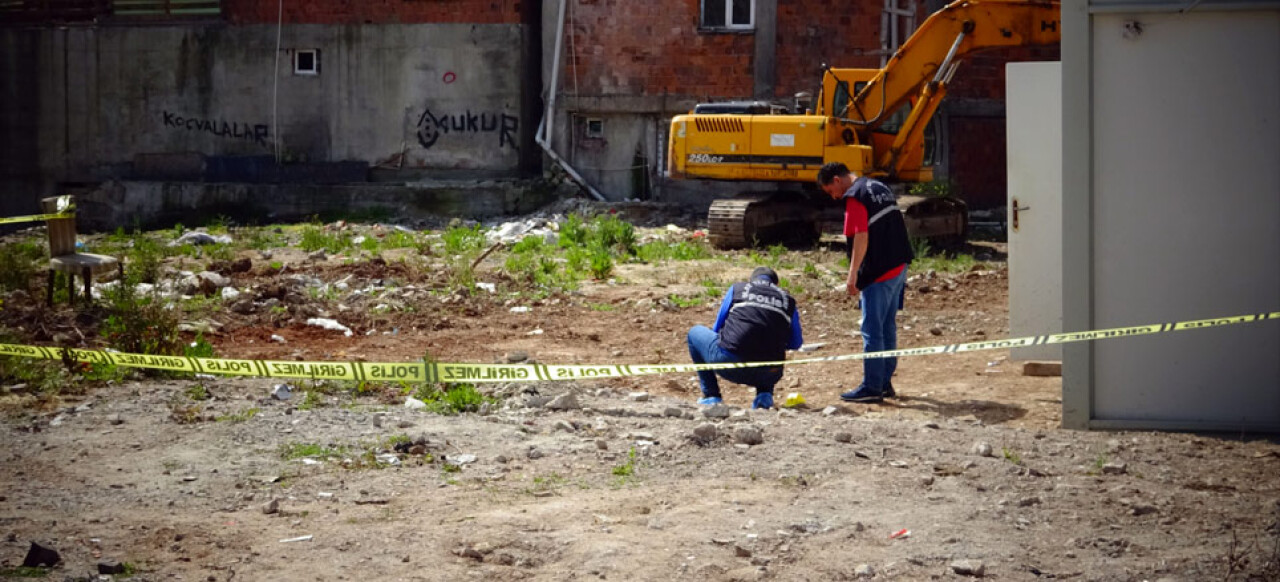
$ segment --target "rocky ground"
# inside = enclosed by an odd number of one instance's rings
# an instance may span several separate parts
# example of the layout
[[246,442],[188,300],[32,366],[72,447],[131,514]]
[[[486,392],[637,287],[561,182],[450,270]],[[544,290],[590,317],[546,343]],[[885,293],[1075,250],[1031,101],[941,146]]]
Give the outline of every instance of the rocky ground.
[[[1280,442],[1248,435],[1060,431],[1060,379],[1022,376],[1005,351],[903,359],[895,385],[902,397],[879,405],[840,405],[837,395],[859,379],[855,363],[792,366],[778,391],[804,395],[806,407],[751,412],[749,390],[727,384],[726,407],[700,409],[694,377],[682,374],[572,383],[510,383],[478,385],[487,402],[476,412],[448,414],[403,406],[413,386],[291,382],[287,400],[271,380],[127,375],[52,395],[8,383],[1,398],[0,575],[92,580],[102,570],[141,580],[759,580],[963,580],[1280,580]],[[710,323],[722,288],[761,262],[777,265],[800,299],[807,340],[822,355],[857,352],[857,309],[838,290],[838,249],[718,253],[704,259],[620,263],[610,279],[586,280],[574,291],[532,294],[509,273],[501,250],[477,263],[474,280],[495,290],[456,294],[429,232],[417,247],[374,254],[301,252],[285,228],[279,245],[237,249],[213,261],[170,256],[158,286],[201,306],[183,311],[184,329],[199,330],[221,357],[398,361],[429,356],[443,362],[665,363],[686,361],[683,334],[694,323]],[[970,250],[983,259],[958,268],[916,268],[901,321],[904,347],[1007,336],[1007,278],[1000,244],[978,244]],[[38,310],[34,298],[10,293],[4,305],[4,324],[37,343],[97,343],[94,311]],[[640,238],[696,238],[695,224],[653,216]],[[33,541],[59,553],[54,569],[21,569]],[[328,225],[361,236],[386,236],[387,227]],[[351,330],[351,335],[306,323],[329,318]]]

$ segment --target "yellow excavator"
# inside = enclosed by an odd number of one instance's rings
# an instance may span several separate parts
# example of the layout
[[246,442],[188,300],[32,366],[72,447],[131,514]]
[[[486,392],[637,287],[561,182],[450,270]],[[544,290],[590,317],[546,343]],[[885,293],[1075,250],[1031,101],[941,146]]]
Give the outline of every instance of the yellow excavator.
[[[784,108],[763,102],[733,102],[698,104],[691,114],[673,117],[669,134],[667,175],[671,178],[814,184],[818,168],[829,162],[841,162],[860,175],[871,175],[892,184],[931,183],[934,171],[925,155],[926,129],[960,63],[977,52],[999,48],[1057,44],[1060,40],[1060,7],[1057,1],[1007,0],[959,0],[930,15],[881,69],[825,68],[815,111],[789,115]],[[739,248],[759,242],[800,237],[816,240],[824,207],[831,208],[830,200],[814,188],[810,197],[795,191],[760,193],[716,200],[708,212],[708,238],[719,248]],[[968,211],[961,200],[945,197],[898,195],[911,236],[939,240],[964,240]]]

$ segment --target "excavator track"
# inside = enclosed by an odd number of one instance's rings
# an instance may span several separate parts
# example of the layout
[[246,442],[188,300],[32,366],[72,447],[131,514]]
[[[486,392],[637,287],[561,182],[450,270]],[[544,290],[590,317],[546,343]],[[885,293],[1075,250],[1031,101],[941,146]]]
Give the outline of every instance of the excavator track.
[[817,223],[818,209],[791,193],[784,193],[743,196],[714,201],[708,211],[708,228],[709,240],[713,246],[723,249],[733,249],[784,241],[816,240],[818,232]]

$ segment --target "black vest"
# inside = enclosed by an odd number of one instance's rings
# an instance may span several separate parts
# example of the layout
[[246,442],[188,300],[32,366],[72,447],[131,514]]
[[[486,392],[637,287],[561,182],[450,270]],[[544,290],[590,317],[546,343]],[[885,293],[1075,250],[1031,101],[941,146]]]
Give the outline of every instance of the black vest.
[[865,289],[886,273],[898,266],[912,261],[914,257],[908,237],[903,216],[896,204],[896,198],[890,188],[880,181],[866,177],[859,177],[844,194],[844,198],[854,198],[866,208],[868,220],[868,249],[859,270],[856,284],[859,289]]
[[737,356],[743,361],[783,361],[791,333],[791,318],[796,306],[795,300],[783,289],[763,279],[757,279],[749,282],[733,284],[730,309],[719,335],[719,342],[722,347]]

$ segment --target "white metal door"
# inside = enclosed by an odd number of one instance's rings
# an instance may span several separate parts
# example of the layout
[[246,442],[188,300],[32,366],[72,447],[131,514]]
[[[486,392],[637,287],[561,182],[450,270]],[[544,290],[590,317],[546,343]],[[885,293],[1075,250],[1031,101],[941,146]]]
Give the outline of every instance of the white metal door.
[[[1061,62],[1034,62],[1007,64],[1006,102],[1008,185],[1008,246],[1010,333],[1014,337],[1062,332],[1062,145]],[[1061,360],[1060,344],[1011,349],[1011,358],[1015,360]]]

